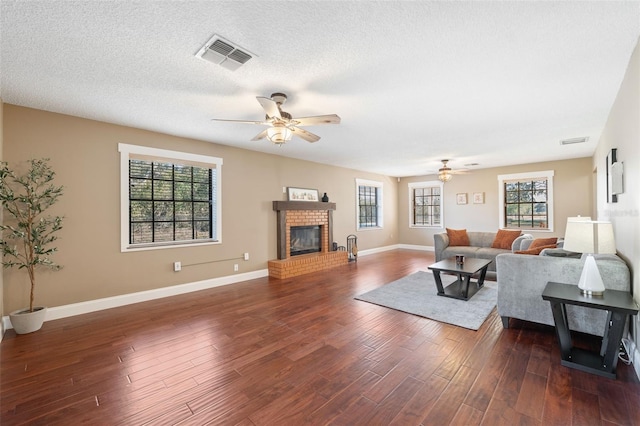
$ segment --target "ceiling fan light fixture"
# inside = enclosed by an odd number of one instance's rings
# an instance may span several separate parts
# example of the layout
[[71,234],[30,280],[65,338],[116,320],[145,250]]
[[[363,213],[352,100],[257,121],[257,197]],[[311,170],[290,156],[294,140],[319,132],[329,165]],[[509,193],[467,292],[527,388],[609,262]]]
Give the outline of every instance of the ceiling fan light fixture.
[[438,179],[443,182],[447,182],[451,180],[452,178],[452,174],[450,174],[448,170],[442,170],[438,172]]
[[452,179],[451,168],[447,165],[449,160],[448,159],[445,159],[441,160],[443,164],[443,167],[438,170],[438,179],[443,182],[447,182],[451,180]]
[[291,140],[292,134],[291,130],[285,126],[281,125],[276,125],[267,129],[267,139],[275,144],[281,145],[285,143],[290,140]]

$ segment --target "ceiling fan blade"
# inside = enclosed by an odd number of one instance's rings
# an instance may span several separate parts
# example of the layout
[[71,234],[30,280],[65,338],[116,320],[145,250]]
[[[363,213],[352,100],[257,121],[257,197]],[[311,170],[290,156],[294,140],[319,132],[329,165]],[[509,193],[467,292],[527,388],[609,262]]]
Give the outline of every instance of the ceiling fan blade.
[[276,102],[269,98],[263,97],[256,97],[258,101],[261,105],[265,111],[268,117],[273,118],[273,117],[282,118],[278,106]]
[[297,125],[306,126],[314,125],[333,124],[338,124],[341,122],[341,118],[335,114],[330,114],[328,115],[324,115],[305,117],[301,117],[292,119]]
[[271,125],[271,121],[261,121],[243,120],[223,119],[217,119],[215,118],[210,120],[215,121],[217,121],[232,122],[250,124],[265,125]]
[[316,142],[321,139],[320,138],[320,137],[312,133],[302,129],[295,127],[290,127],[288,128],[292,131],[293,135],[297,136],[309,142]]
[[264,130],[258,134],[253,138],[252,137],[251,141],[258,141],[258,140],[266,138],[268,129],[266,129]]

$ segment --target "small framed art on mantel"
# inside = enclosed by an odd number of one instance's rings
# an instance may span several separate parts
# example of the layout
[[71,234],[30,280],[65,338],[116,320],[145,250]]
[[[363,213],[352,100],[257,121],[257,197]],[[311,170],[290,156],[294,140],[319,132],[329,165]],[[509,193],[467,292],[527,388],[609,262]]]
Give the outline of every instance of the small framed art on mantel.
[[287,187],[287,201],[302,201],[319,202],[319,193],[317,189],[312,189],[291,187]]

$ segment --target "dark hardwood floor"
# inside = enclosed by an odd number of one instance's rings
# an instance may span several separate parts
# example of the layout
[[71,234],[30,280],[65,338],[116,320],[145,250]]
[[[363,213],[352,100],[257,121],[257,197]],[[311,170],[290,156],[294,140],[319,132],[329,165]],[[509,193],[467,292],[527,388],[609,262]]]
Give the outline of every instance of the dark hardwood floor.
[[[35,334],[16,336],[11,329],[0,344],[1,366],[1,424],[60,425],[228,424],[233,425],[388,425],[500,425],[640,425],[640,385],[631,367],[618,363],[618,380],[611,380],[563,367],[553,328],[512,320],[510,329],[504,330],[495,310],[477,332],[354,300],[354,296],[419,270],[425,270],[433,261],[433,253],[398,250],[362,257],[357,262],[326,272],[285,280],[263,278],[204,291],[48,322]],[[586,336],[577,336],[578,345],[596,347],[598,342]]]

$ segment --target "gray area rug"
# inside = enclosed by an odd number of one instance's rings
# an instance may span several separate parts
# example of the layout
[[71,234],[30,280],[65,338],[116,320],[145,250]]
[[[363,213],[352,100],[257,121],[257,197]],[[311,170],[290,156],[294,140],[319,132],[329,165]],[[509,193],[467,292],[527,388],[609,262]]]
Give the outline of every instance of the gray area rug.
[[[485,285],[472,298],[467,301],[438,296],[434,278],[432,272],[419,271],[376,289],[355,297],[355,299],[364,301],[416,315],[455,325],[469,329],[476,330],[481,326],[497,303],[497,294],[496,283],[485,281]],[[441,274],[444,287],[455,280],[454,276]]]

